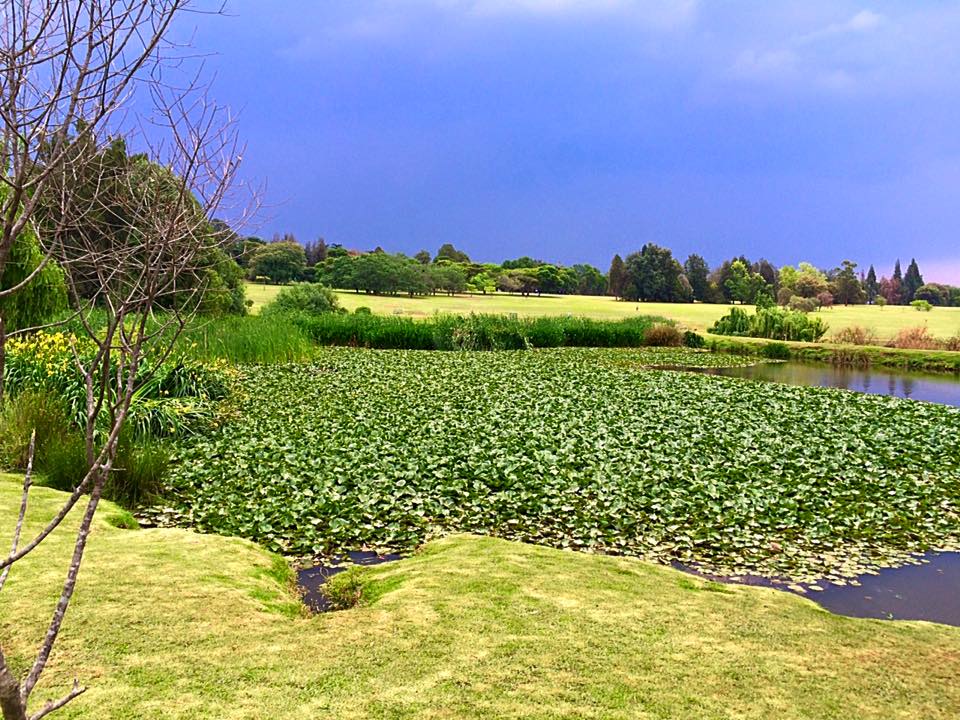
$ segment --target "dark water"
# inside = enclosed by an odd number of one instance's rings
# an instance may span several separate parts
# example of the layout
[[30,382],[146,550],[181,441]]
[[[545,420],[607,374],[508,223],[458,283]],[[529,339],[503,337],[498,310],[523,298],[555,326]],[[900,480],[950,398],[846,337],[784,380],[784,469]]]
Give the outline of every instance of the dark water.
[[381,555],[371,551],[348,552],[344,555],[336,557],[322,564],[299,570],[297,574],[298,585],[303,592],[304,603],[314,612],[325,612],[330,609],[330,604],[322,592],[322,585],[331,577],[345,571],[353,565],[370,566],[401,559],[402,555],[390,553]]
[[865,369],[789,362],[785,363],[767,363],[745,367],[713,368],[704,371],[713,374],[789,384],[838,388],[872,394],[887,395],[960,407],[960,375],[936,375],[873,369]]
[[[714,581],[768,587],[799,594],[812,600],[833,613],[852,617],[891,620],[923,620],[956,626],[960,626],[960,553],[956,552],[926,553],[917,558],[922,564],[882,569],[875,575],[865,574],[852,579],[855,584],[836,585],[824,582],[817,585],[822,590],[814,590],[808,586],[791,586],[786,582],[750,575],[729,578],[701,573],[694,568],[675,563],[676,568]],[[803,587],[805,592],[797,591],[797,587]]]

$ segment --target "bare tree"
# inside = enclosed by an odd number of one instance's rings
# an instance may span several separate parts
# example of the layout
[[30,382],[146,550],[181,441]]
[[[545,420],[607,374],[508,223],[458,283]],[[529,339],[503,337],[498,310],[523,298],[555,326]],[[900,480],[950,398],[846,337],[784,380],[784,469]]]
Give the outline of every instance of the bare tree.
[[[49,184],[71,172],[70,164],[83,161],[73,150],[74,133],[85,131],[92,137],[102,136],[101,129],[119,121],[119,116],[140,83],[149,82],[158,68],[184,55],[168,38],[174,19],[191,9],[191,0],[4,0],[0,5],[0,184],[6,192],[0,194],[0,278],[4,273],[14,243],[27,228],[37,231],[36,216]],[[15,294],[32,282],[52,258],[48,252],[36,268],[11,287],[0,288],[0,300]],[[0,396],[7,334],[4,319],[0,314]]]
[[[83,509],[62,590],[33,663],[23,677],[15,676],[0,649],[0,709],[5,720],[39,720],[85,692],[77,681],[70,691],[28,714],[29,700],[48,662],[72,598],[97,507],[115,460],[119,437],[138,389],[171,351],[179,333],[200,303],[211,266],[227,235],[212,230],[209,220],[222,208],[235,179],[240,156],[233,125],[223,110],[208,102],[201,86],[192,82],[178,88],[162,80],[160,49],[173,17],[187,6],[180,0],[140,0],[87,2],[7,0],[0,18],[4,46],[2,100],[4,182],[9,191],[0,210],[0,274],[13,241],[28,223],[36,230],[46,261],[62,264],[73,303],[91,350],[75,345],[73,357],[85,388],[84,431],[88,469],[56,514],[37,533],[25,532],[32,473],[25,474],[20,513],[9,555],[0,556],[0,592],[12,568],[32,552],[80,505]],[[120,107],[132,83],[143,81],[157,111],[141,137],[146,150],[142,155],[111,154],[107,120]],[[96,328],[89,323],[90,310],[96,306],[100,319]]]

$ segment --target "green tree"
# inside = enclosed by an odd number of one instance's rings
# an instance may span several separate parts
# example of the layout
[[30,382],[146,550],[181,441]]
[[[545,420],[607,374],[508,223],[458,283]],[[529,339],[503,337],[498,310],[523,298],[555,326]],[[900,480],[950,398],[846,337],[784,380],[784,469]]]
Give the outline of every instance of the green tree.
[[833,287],[832,297],[834,301],[847,305],[864,303],[866,297],[866,293],[856,273],[857,264],[849,260],[844,260],[840,269],[836,272]]
[[740,258],[730,263],[729,274],[725,282],[728,298],[745,303],[756,303],[758,294],[763,293],[765,298],[772,299],[772,293],[763,277],[758,273],[752,271],[751,267],[745,264]]
[[876,299],[879,293],[879,285],[874,267],[871,263],[864,284],[864,288],[868,302],[873,303]]
[[[0,299],[0,333],[8,333],[48,322],[68,307],[64,272],[52,259],[25,285],[15,292]],[[44,258],[35,234],[28,227],[12,244],[0,282],[0,292],[18,286],[37,270]]]
[[693,300],[688,294],[689,284],[683,274],[683,269],[678,261],[674,259],[670,250],[648,242],[641,249],[639,253],[632,253],[625,260],[627,279],[623,292],[623,297],[628,300],[675,302]]
[[421,250],[414,255],[414,259],[418,262],[424,265],[431,263],[431,258],[430,253],[426,250]]
[[451,243],[444,243],[439,249],[433,261],[435,263],[445,260],[456,263],[469,263],[471,258],[464,252],[456,249]]
[[318,283],[297,283],[280,291],[274,301],[265,308],[264,312],[301,312],[314,315],[337,312],[339,308],[339,302],[337,296],[328,288]]
[[583,295],[605,295],[607,288],[607,281],[605,277],[599,269],[589,264],[574,264],[571,269],[575,275],[576,284],[575,293]]
[[286,283],[299,279],[302,275],[306,266],[306,257],[303,247],[296,242],[280,240],[276,242],[272,242],[257,249],[252,256],[249,265],[251,278],[265,277],[275,283]]
[[685,274],[690,284],[694,299],[703,302],[707,301],[709,290],[709,266],[703,257],[698,254],[690,254],[684,264]]
[[623,298],[623,293],[627,280],[627,276],[625,264],[619,254],[615,254],[612,260],[611,264],[607,277],[607,283],[608,293],[618,299]]
[[906,305],[912,302],[918,289],[925,284],[924,282],[915,259],[911,259],[911,262],[903,279],[902,287],[903,301]]

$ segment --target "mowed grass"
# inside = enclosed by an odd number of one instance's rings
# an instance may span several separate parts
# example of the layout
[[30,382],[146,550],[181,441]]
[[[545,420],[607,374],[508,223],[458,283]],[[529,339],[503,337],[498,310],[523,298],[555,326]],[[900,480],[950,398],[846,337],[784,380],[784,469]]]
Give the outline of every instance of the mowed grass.
[[[91,689],[56,716],[60,718],[270,719],[299,718],[612,718],[945,719],[960,716],[960,629],[926,623],[855,620],[831,615],[804,598],[763,588],[716,585],[638,560],[582,554],[460,534],[432,542],[410,559],[363,570],[368,600],[356,609],[310,618],[301,614],[278,560],[246,541],[179,530],[121,530],[108,525],[109,504],[97,521],[74,601],[48,671],[35,694],[37,704],[64,691],[75,676]],[[57,594],[72,543],[73,521],[15,569],[0,599],[0,635],[8,661],[22,672],[39,642]],[[0,535],[7,536],[14,523],[19,495],[18,478],[0,475]],[[28,527],[33,531],[59,507],[63,494],[39,487],[34,493]]]
[[[570,315],[602,319],[619,319],[641,315],[650,315],[668,318],[689,329],[704,332],[719,318],[729,312],[731,306],[694,303],[631,303],[618,301],[610,297],[571,295],[549,295],[525,297],[505,294],[410,297],[406,296],[380,296],[337,291],[342,307],[352,311],[360,306],[368,307],[375,313],[388,315],[395,314],[424,318],[439,313],[516,314],[523,317]],[[858,325],[874,330],[880,340],[890,340],[902,328],[926,325],[935,337],[946,338],[960,334],[960,308],[938,308],[922,313],[911,307],[893,306],[838,306],[821,311],[824,319],[831,326],[828,334],[852,325]],[[274,298],[282,286],[247,283],[247,295],[253,302],[254,312]]]

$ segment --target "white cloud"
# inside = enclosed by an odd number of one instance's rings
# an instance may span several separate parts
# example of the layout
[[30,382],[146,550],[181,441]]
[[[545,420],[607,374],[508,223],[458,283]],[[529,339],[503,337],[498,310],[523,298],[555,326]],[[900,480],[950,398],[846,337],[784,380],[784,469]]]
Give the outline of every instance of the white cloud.
[[558,17],[576,15],[628,14],[648,27],[666,29],[688,25],[696,19],[699,0],[431,0],[437,7],[449,10],[460,10],[477,17],[532,15],[547,17]]

